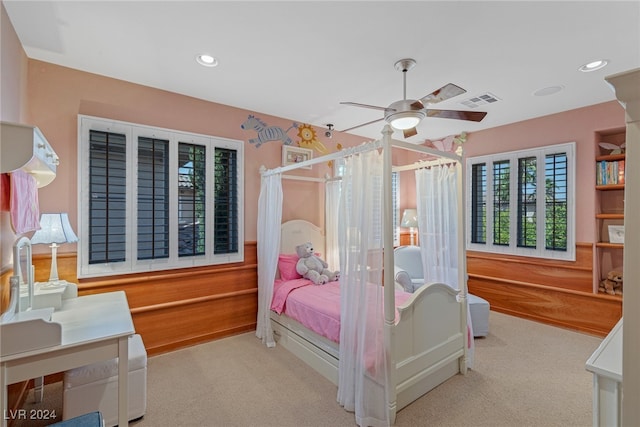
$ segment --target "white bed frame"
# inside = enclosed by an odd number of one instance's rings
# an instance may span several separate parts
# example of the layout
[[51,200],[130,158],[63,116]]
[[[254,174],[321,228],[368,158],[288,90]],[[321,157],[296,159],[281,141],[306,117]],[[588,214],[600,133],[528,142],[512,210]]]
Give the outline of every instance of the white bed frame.
[[[458,373],[466,373],[465,351],[466,339],[466,325],[462,302],[458,300],[458,292],[446,284],[435,283],[421,287],[402,305],[398,307],[399,319],[395,325],[390,325],[392,344],[388,347],[393,369],[391,381],[395,386],[395,401],[389,402],[394,414],[424,394]],[[298,322],[286,316],[271,312],[271,320],[276,342],[294,354],[337,386],[338,378],[339,348],[337,344],[308,329]],[[288,227],[286,222],[282,228]]]
[[[460,232],[459,241],[459,283],[462,290],[456,291],[447,285],[436,283],[421,287],[400,307],[398,321],[394,325],[395,308],[388,305],[386,301],[394,299],[394,286],[385,287],[385,347],[392,365],[388,406],[390,422],[395,422],[396,412],[456,374],[466,374],[468,344],[466,298],[466,266],[464,254],[464,236]],[[293,319],[271,312],[271,323],[277,342],[297,356],[338,386],[339,346],[309,330]],[[294,247],[302,241],[312,241],[317,248],[323,248],[325,240],[321,228],[302,220],[293,220],[282,225],[281,253],[295,253]],[[390,152],[392,146],[456,160],[459,177],[458,184],[459,230],[464,230],[462,194],[462,165],[459,157],[427,148],[390,139],[391,129],[384,128],[383,148]],[[385,283],[394,283],[393,270],[393,250],[384,250]],[[337,158],[336,154],[304,162],[300,166],[321,161],[325,162],[328,157]],[[385,168],[391,178],[391,153],[385,159]],[[393,239],[387,231],[385,238],[385,247],[392,247]],[[410,166],[397,168],[392,170],[408,170]],[[289,169],[280,167],[280,173]],[[384,217],[392,218],[389,211]]]

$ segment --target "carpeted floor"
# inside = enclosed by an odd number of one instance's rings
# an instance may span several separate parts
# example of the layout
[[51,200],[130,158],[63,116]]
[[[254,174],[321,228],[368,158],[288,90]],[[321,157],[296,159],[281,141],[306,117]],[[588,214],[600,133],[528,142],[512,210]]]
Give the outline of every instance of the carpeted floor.
[[[490,312],[490,335],[476,340],[475,368],[466,374],[454,377],[399,412],[395,426],[564,426],[592,426],[592,375],[585,370],[585,362],[601,342],[599,338],[497,313]],[[270,349],[263,346],[252,332],[148,358],[147,414],[140,420],[129,424],[136,427],[183,426],[355,426],[353,414],[343,410],[336,402],[337,388],[282,347]],[[30,403],[32,395],[25,405],[25,409],[40,408],[62,412],[61,382],[45,386],[46,400],[38,405]],[[17,422],[16,426],[37,426],[42,424]]]

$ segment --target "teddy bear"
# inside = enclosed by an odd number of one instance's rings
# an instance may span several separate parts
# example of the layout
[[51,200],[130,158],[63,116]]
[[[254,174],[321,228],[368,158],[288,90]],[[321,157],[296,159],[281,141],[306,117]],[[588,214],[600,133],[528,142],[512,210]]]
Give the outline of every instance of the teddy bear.
[[321,285],[331,281],[337,280],[339,276],[339,272],[334,272],[327,269],[328,265],[326,262],[314,254],[313,244],[311,242],[307,242],[300,245],[296,246],[296,252],[299,258],[296,265],[296,271],[303,277],[310,280],[317,285]]
[[607,274],[607,278],[601,281],[599,287],[599,292],[606,293],[610,295],[622,295],[622,291],[623,277],[622,269],[613,269]]

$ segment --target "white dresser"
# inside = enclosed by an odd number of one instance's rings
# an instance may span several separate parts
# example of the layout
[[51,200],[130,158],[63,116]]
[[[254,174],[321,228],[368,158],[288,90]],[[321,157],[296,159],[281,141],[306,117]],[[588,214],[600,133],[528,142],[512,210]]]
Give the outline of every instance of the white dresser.
[[622,380],[623,318],[616,325],[593,353],[586,363],[586,369],[593,373],[593,426],[621,426],[622,406]]

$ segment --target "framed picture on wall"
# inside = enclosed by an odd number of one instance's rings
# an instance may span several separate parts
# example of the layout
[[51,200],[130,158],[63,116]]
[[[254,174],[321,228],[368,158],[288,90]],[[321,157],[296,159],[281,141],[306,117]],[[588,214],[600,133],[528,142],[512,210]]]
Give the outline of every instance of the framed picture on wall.
[[[283,166],[299,163],[309,160],[313,159],[313,150],[305,148],[294,146],[283,145],[282,152],[282,162]],[[303,167],[305,169],[312,169],[311,165]]]

